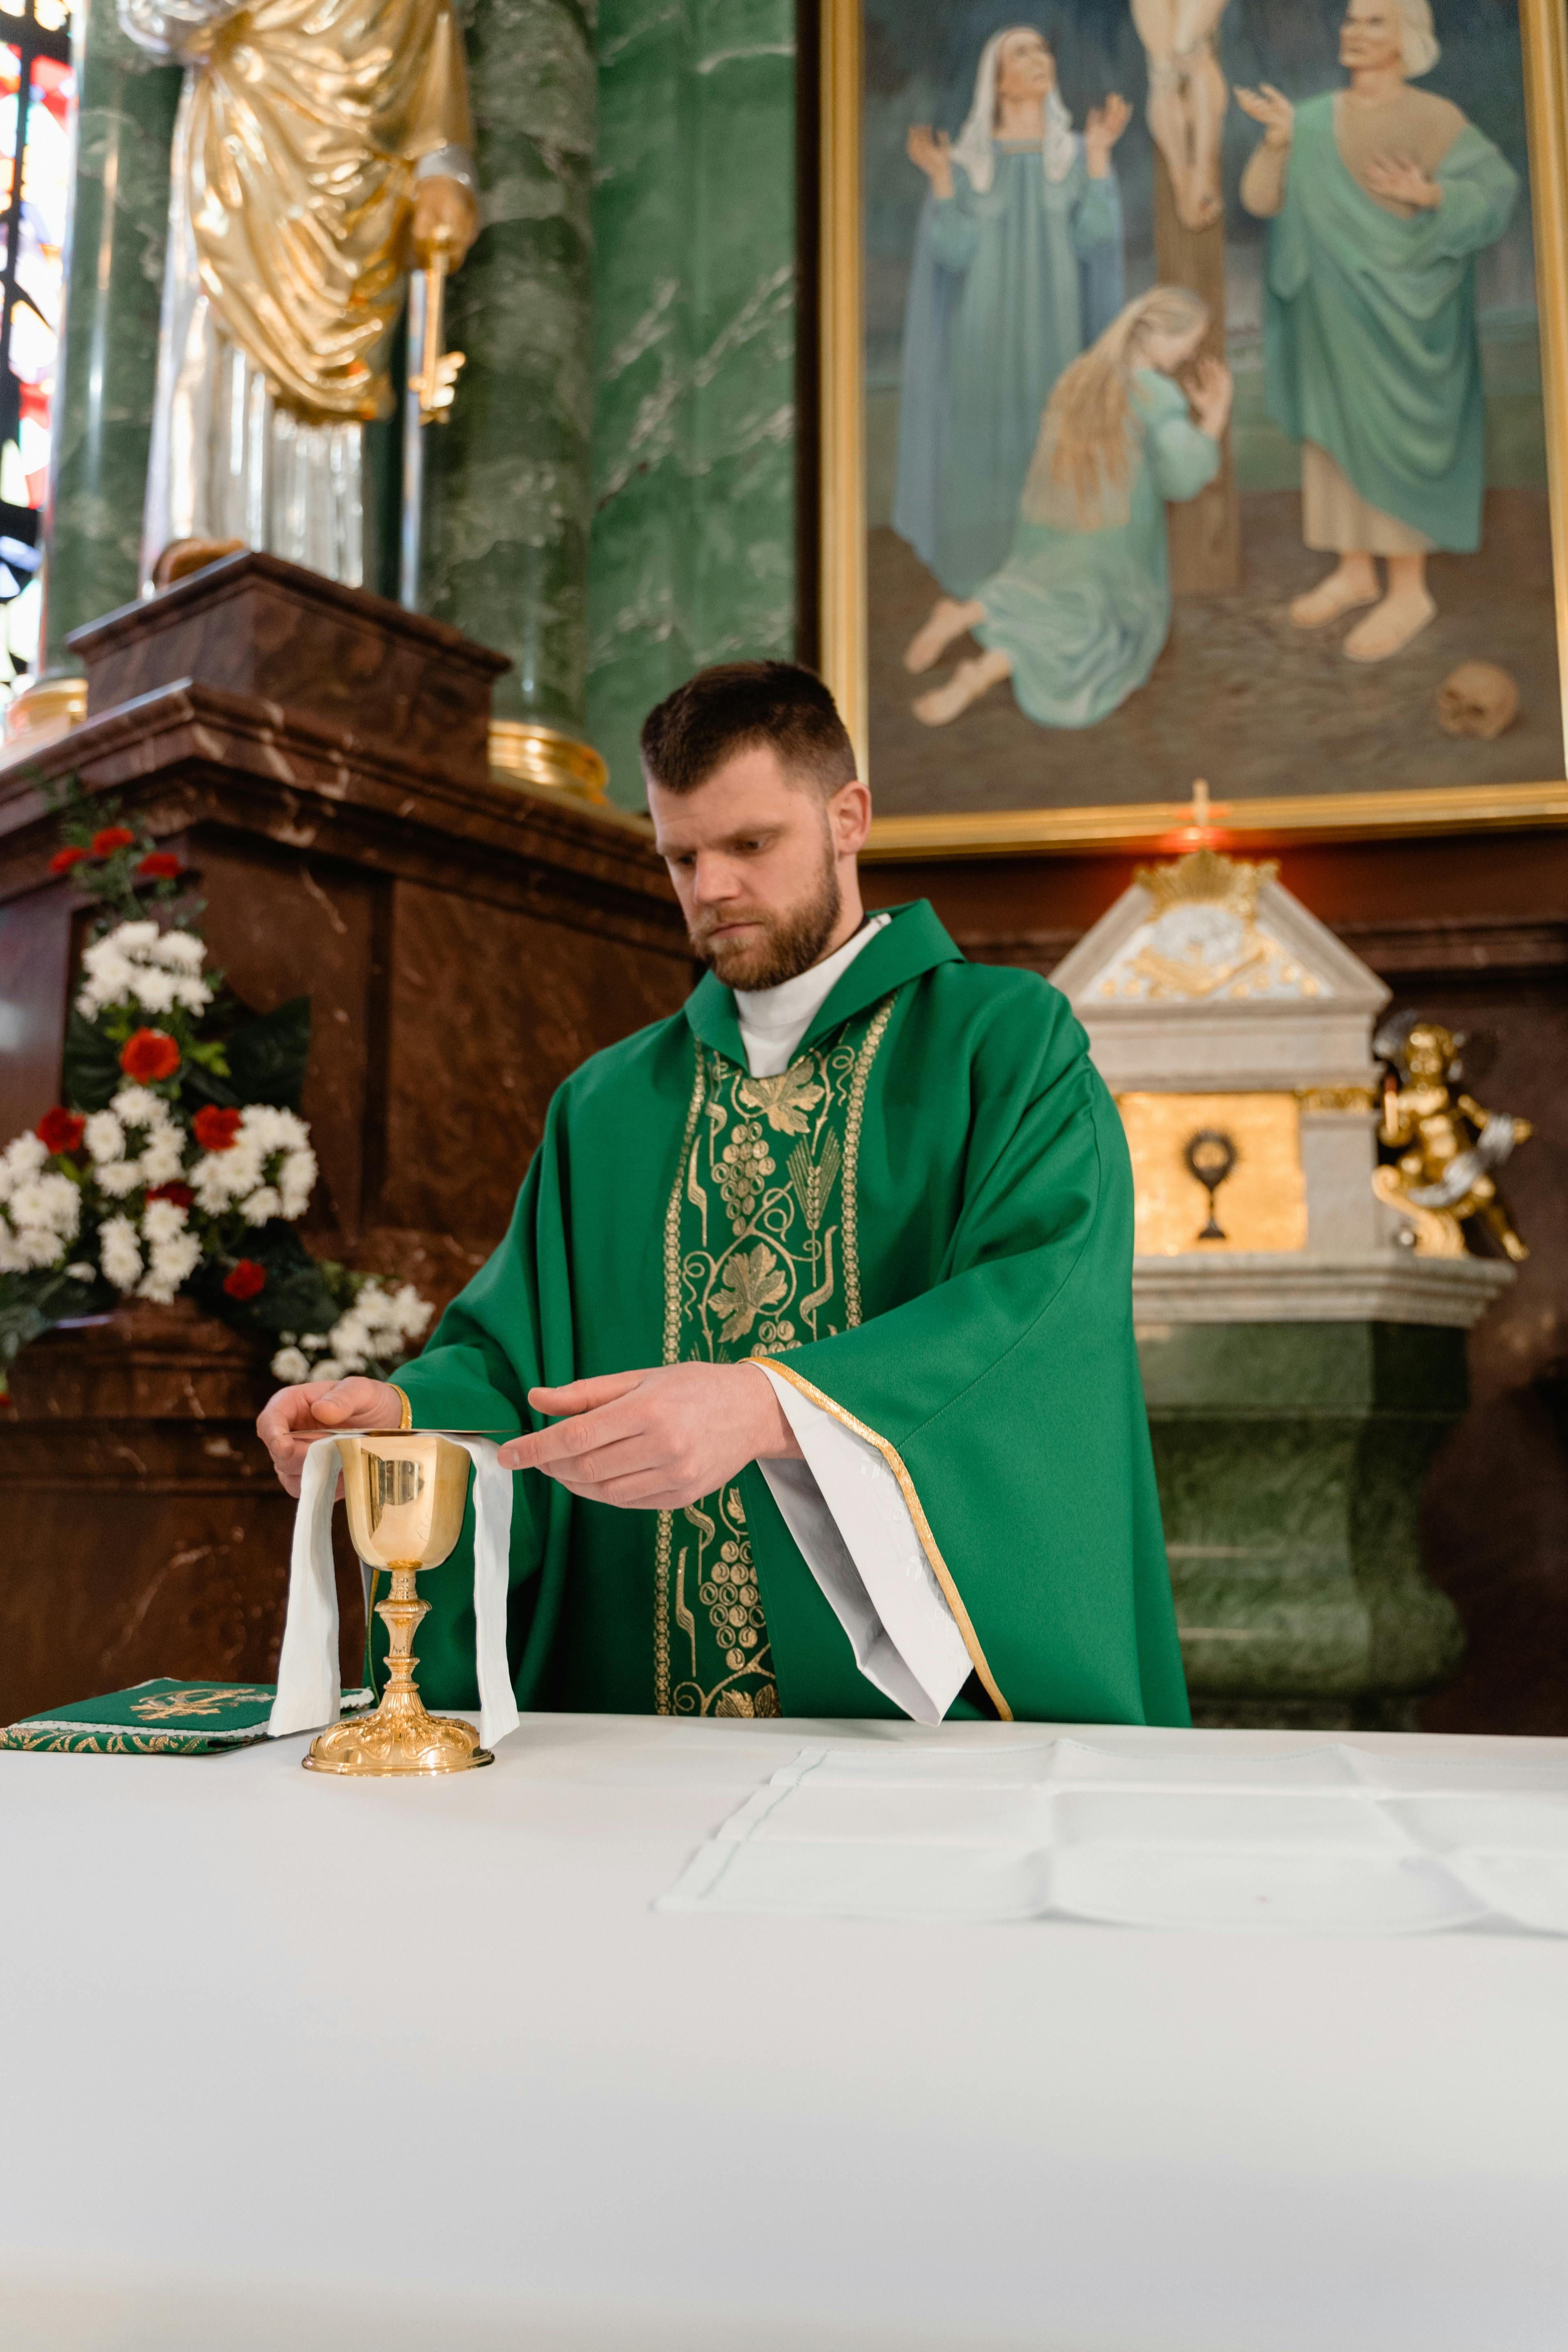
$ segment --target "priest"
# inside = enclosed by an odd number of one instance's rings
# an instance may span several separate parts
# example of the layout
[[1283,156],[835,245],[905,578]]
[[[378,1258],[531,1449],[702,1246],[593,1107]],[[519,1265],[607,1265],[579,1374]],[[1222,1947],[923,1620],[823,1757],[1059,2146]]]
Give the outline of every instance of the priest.
[[[813,674],[784,663],[742,663],[700,672],[651,713],[641,736],[650,813],[704,975],[681,1012],[587,1061],[557,1092],[507,1236],[395,1385],[353,1378],[280,1391],[258,1424],[292,1492],[310,1438],[325,1430],[409,1424],[502,1433],[515,1480],[508,1651],[520,1706],[693,1716],[888,1716],[1185,1724],[1187,1709],[1131,1324],[1132,1181],[1120,1119],[1065,1000],[1033,972],[969,964],[923,900],[866,918],[856,868],[871,807],[831,695]],[[419,1680],[429,1705],[476,1703],[469,1517],[462,1548],[429,1585]]]

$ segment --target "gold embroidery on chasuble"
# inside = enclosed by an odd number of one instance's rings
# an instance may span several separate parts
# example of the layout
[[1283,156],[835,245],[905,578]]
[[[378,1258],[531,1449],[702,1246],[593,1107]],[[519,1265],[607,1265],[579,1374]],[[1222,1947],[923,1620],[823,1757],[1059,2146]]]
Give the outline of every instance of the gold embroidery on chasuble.
[[[666,1214],[664,1257],[664,1361],[730,1362],[779,1355],[859,1323],[861,1306],[856,1186],[867,1083],[891,1013],[891,996],[800,1055],[779,1076],[757,1077],[700,1042],[678,1171]],[[660,1714],[770,1716],[780,1712],[766,1626],[738,1481],[677,1511],[658,1514],[656,1541],[655,1685]]]

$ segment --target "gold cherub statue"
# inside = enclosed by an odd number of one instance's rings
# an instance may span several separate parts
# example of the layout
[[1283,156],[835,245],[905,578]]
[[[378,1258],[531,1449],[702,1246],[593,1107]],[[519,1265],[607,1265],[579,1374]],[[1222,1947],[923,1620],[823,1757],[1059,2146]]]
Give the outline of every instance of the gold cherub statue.
[[1521,1263],[1529,1255],[1491,1174],[1532,1131],[1531,1121],[1510,1114],[1489,1112],[1468,1093],[1449,1091],[1463,1080],[1459,1049],[1467,1042],[1436,1022],[1406,1012],[1384,1023],[1373,1041],[1373,1052],[1388,1065],[1379,1142],[1401,1150],[1397,1163],[1381,1165],[1373,1173],[1376,1196],[1407,1221],[1418,1254],[1458,1257],[1467,1254],[1462,1223],[1479,1217],[1510,1260]]

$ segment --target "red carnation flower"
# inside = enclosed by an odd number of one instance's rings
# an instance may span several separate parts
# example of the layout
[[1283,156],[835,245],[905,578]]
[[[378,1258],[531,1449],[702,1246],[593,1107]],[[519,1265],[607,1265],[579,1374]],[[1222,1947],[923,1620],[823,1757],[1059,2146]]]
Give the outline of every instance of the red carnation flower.
[[222,1286],[226,1294],[238,1301],[248,1301],[259,1294],[266,1285],[266,1272],[262,1265],[242,1257],[225,1278]]
[[148,1191],[146,1198],[149,1202],[163,1200],[187,1210],[194,1204],[195,1196],[191,1188],[183,1182],[176,1181],[163,1183]]
[[135,836],[132,831],[121,825],[111,825],[101,829],[94,835],[91,844],[91,854],[98,857],[106,857],[120,850],[134,845]]
[[50,1154],[72,1154],[80,1147],[85,1129],[85,1118],[62,1107],[57,1107],[50,1109],[38,1123],[36,1133]]
[[49,872],[58,875],[65,875],[88,857],[89,852],[80,846],[67,846],[58,851],[49,859]]
[[237,1109],[207,1106],[197,1111],[193,1123],[196,1140],[203,1150],[211,1152],[227,1150],[236,1143],[242,1122],[242,1113]]
[[174,1039],[166,1033],[154,1028],[143,1027],[133,1033],[121,1051],[120,1065],[129,1077],[139,1083],[153,1083],[172,1077],[181,1061],[180,1050]]
[[182,869],[179,858],[172,852],[155,851],[142,856],[135,870],[138,877],[149,880],[175,879],[180,876]]

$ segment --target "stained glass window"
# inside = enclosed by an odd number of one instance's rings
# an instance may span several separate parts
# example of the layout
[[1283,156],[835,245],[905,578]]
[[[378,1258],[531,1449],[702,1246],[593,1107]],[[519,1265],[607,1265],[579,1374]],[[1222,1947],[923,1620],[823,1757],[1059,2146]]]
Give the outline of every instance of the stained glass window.
[[17,677],[37,666],[43,517],[48,489],[57,352],[64,299],[64,251],[71,173],[76,102],[67,0],[0,0],[0,703],[7,698]]

